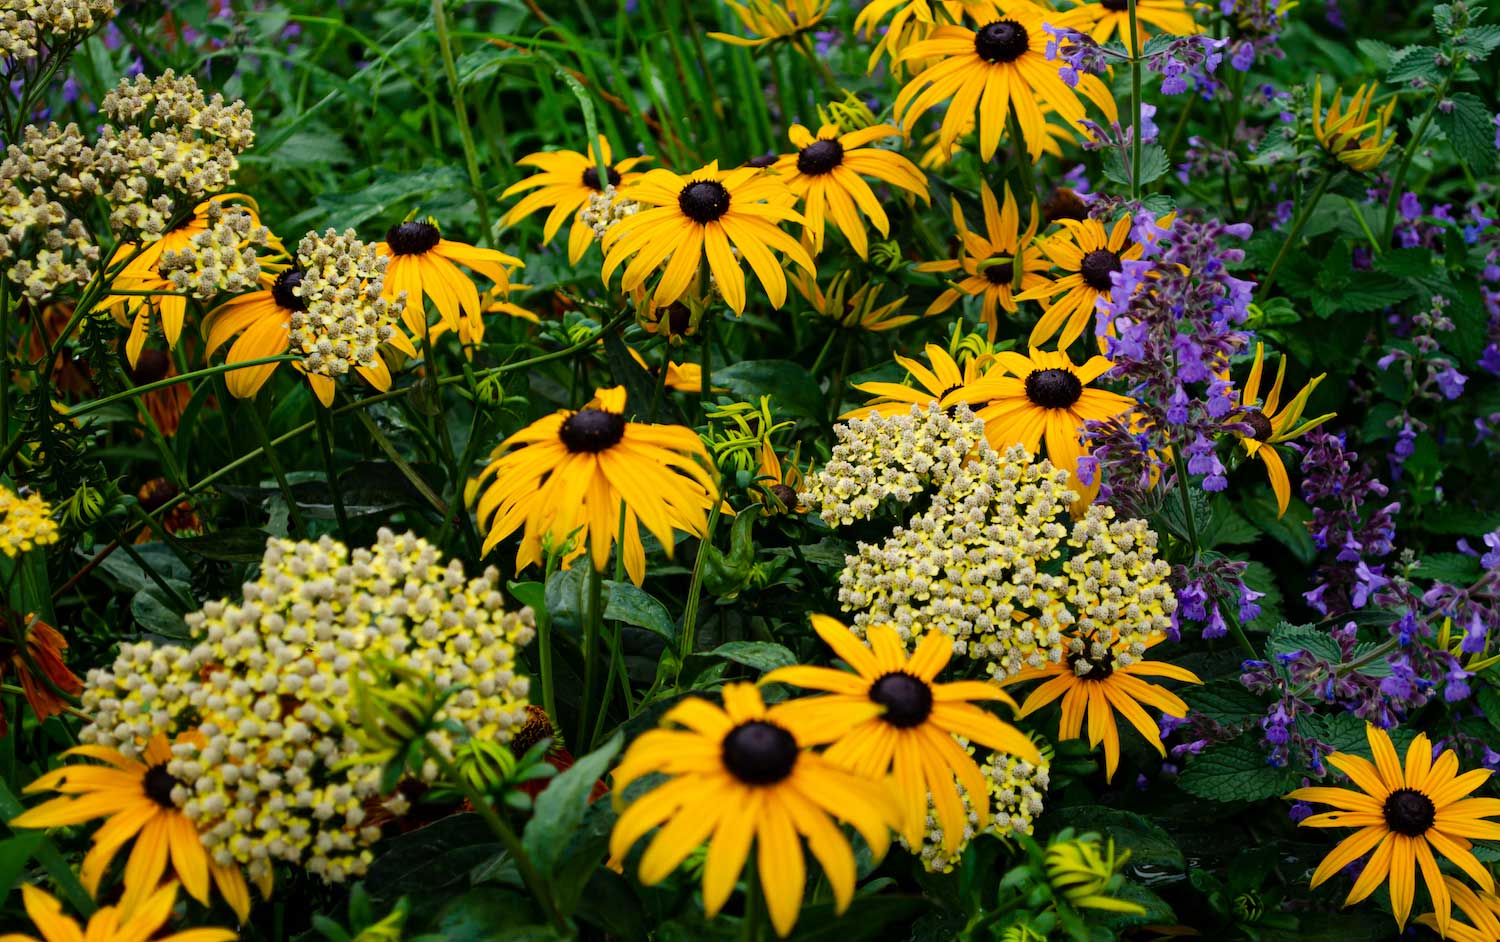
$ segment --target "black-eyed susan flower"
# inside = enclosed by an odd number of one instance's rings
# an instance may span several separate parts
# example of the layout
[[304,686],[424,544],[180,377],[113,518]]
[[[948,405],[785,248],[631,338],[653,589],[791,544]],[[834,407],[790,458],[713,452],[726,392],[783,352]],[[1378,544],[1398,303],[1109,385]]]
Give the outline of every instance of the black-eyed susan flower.
[[686,427],[626,422],[624,387],[596,390],[595,398],[579,411],[561,411],[538,420],[501,442],[479,479],[478,521],[488,530],[484,552],[518,529],[523,529],[516,569],[541,561],[544,543],[559,548],[581,531],[568,559],[588,548],[595,570],[604,570],[623,518],[623,554],[626,571],[638,586],[645,576],[645,554],[638,527],[645,525],[671,557],[676,529],[702,537],[707,531],[707,515],[719,493],[707,452],[699,436]]
[[[18,682],[23,696],[40,722],[68,710],[68,703],[60,693],[76,697],[83,692],[83,683],[64,663],[63,656],[68,647],[66,639],[52,627],[34,616],[28,616],[23,627],[0,624],[6,635],[0,637],[0,681],[9,676]],[[6,710],[0,709],[0,738],[7,734]]]
[[962,403],[982,402],[989,393],[982,389],[976,394],[971,392],[984,374],[981,358],[968,358],[962,366],[941,346],[929,344],[924,348],[930,367],[914,359],[897,354],[893,359],[908,371],[909,378],[920,384],[920,388],[897,383],[871,381],[855,385],[855,389],[873,396],[869,402],[846,413],[842,418],[865,417],[872,411],[884,416],[906,415],[913,406],[923,410],[935,403],[947,409]]
[[406,304],[399,313],[408,331],[417,339],[429,335],[423,297],[432,299],[446,329],[459,330],[464,317],[477,317],[481,310],[479,292],[472,279],[460,269],[460,265],[482,274],[497,285],[509,285],[510,269],[525,265],[519,258],[491,249],[486,249],[443,238],[436,222],[430,219],[405,221],[388,229],[385,241],[375,244],[375,252],[390,259],[385,271],[383,297],[395,303],[404,292]]
[[194,928],[163,935],[156,935],[171,916],[178,888],[175,883],[166,885],[147,896],[136,909],[125,905],[100,907],[83,926],[63,913],[61,903],[45,891],[30,884],[21,884],[23,906],[40,937],[17,932],[0,935],[0,942],[234,942],[238,937],[234,931],[221,928]]
[[1375,762],[1354,755],[1334,752],[1325,761],[1349,777],[1355,788],[1311,787],[1294,790],[1286,798],[1333,806],[1337,810],[1314,815],[1299,822],[1304,827],[1359,827],[1327,856],[1312,875],[1311,886],[1318,886],[1366,854],[1370,855],[1344,903],[1349,906],[1366,898],[1381,884],[1389,880],[1392,908],[1399,926],[1404,928],[1411,910],[1418,874],[1426,886],[1434,904],[1433,920],[1440,934],[1447,934],[1451,913],[1451,897],[1433,852],[1444,856],[1490,894],[1496,889],[1490,870],[1471,853],[1471,839],[1500,840],[1500,824],[1486,819],[1500,813],[1500,798],[1465,798],[1492,775],[1491,769],[1478,769],[1460,774],[1457,753],[1447,749],[1434,759],[1432,745],[1425,733],[1418,734],[1407,749],[1404,766],[1386,731],[1367,723],[1366,735]]
[[[141,404],[156,427],[166,438],[174,436],[192,396],[191,388],[185,383],[175,383],[146,393],[140,397]],[[168,378],[180,375],[171,355],[164,351],[152,348],[144,348],[128,372],[134,386],[143,386]]]
[[[699,393],[702,389],[702,365],[689,362],[679,363],[674,362],[668,357],[665,362],[666,375],[661,378],[666,387],[684,393]],[[653,374],[657,373],[658,368],[648,363],[641,354],[632,347],[627,349],[632,359],[644,370]],[[715,387],[714,392],[728,391],[721,387]]]
[[[983,18],[986,23],[998,12],[998,7],[990,0],[872,0],[859,9],[853,28],[866,39],[876,39],[868,63],[868,71],[873,73],[883,57],[889,56],[891,74],[898,79],[902,77],[904,64],[899,53],[911,44],[925,38],[941,23],[962,23],[966,15]],[[889,15],[889,22],[882,24]]]
[[1169,663],[1143,660],[1131,652],[1139,647],[1148,650],[1166,637],[1158,633],[1144,642],[1127,634],[1109,642],[1075,633],[1068,639],[1068,652],[1060,662],[1026,668],[1000,681],[1002,687],[1044,679],[1022,704],[1018,716],[1024,718],[1062,697],[1059,739],[1081,739],[1086,725],[1091,749],[1104,745],[1107,781],[1112,779],[1119,765],[1120,743],[1114,712],[1125,718],[1150,745],[1166,756],[1157,722],[1144,710],[1143,703],[1178,719],[1187,715],[1188,707],[1178,696],[1142,677],[1160,677],[1197,684],[1202,682],[1193,672]]
[[831,8],[832,0],[725,0],[726,5],[730,8],[750,36],[744,37],[717,31],[707,33],[710,37],[730,44],[747,47],[756,47],[779,41],[795,41],[809,32],[816,29]]
[[799,152],[780,156],[772,169],[780,173],[790,189],[802,200],[805,230],[815,255],[823,251],[825,220],[830,216],[862,259],[868,256],[868,243],[862,213],[882,236],[889,236],[889,220],[878,198],[861,176],[868,176],[929,201],[925,175],[910,160],[893,151],[867,146],[876,141],[900,134],[896,127],[883,123],[842,134],[834,124],[823,124],[814,136],[804,125],[794,124],[788,136]]
[[83,861],[79,877],[92,896],[109,865],[126,843],[134,840],[124,872],[124,890],[120,908],[131,913],[151,899],[169,870],[191,896],[207,906],[211,882],[243,921],[248,915],[250,904],[248,885],[239,867],[216,863],[200,840],[198,828],[181,808],[189,787],[166,770],[174,755],[167,737],[157,733],[146,745],[139,760],[104,745],[81,745],[65,754],[105,762],[105,766],[74,762],[45,773],[25,788],[26,793],[55,792],[63,795],[28,810],[9,821],[13,827],[39,829],[76,825],[102,818],[107,819],[95,830],[93,845]]
[[594,238],[592,228],[580,218],[581,211],[593,196],[604,193],[607,187],[622,187],[630,184],[642,174],[634,168],[652,158],[645,156],[631,157],[615,161],[608,141],[602,134],[598,139],[599,152],[606,166],[607,180],[599,180],[598,162],[592,154],[566,150],[544,151],[528,155],[517,161],[517,166],[534,167],[541,171],[510,186],[501,195],[502,200],[533,189],[503,216],[502,225],[512,225],[543,209],[551,209],[543,225],[543,243],[548,244],[571,215],[572,221],[568,243],[569,264],[576,265]]
[[[1096,3],[1085,3],[1054,17],[1050,25],[1076,29],[1087,34],[1102,46],[1116,36],[1136,55],[1136,47],[1129,42],[1130,26],[1129,0],[1102,0]],[[1135,0],[1138,34],[1137,41],[1141,46],[1155,34],[1190,35],[1203,31],[1194,18],[1192,5],[1182,0]]]
[[768,438],[762,440],[759,465],[755,479],[756,487],[751,490],[752,500],[761,505],[765,515],[770,516],[780,513],[806,514],[811,508],[798,497],[805,488],[804,474],[798,465],[797,451],[793,452],[785,466]]
[[[1030,346],[1040,346],[1056,336],[1058,349],[1065,349],[1085,331],[1101,298],[1108,304],[1113,288],[1112,275],[1123,270],[1122,261],[1140,259],[1145,248],[1129,239],[1133,217],[1125,213],[1108,231],[1098,219],[1060,220],[1065,230],[1041,242],[1041,249],[1058,269],[1065,273],[1061,277],[1044,279],[1043,283],[1017,294],[1016,300],[1045,300],[1049,304],[1029,337]],[[1170,229],[1175,216],[1169,215],[1156,223],[1163,231]]]
[[987,340],[994,341],[998,327],[997,308],[1013,314],[1018,311],[1017,294],[1047,283],[1044,274],[1051,266],[1033,240],[1041,217],[1034,198],[1027,227],[1021,231],[1019,208],[1008,183],[1005,187],[1003,204],[998,203],[987,183],[982,183],[981,193],[985,227],[984,235],[969,230],[957,200],[952,203],[953,220],[961,241],[957,258],[923,263],[916,266],[918,271],[944,273],[962,271],[966,277],[953,283],[930,304],[925,313],[931,315],[945,312],[963,296],[981,296],[981,315],[987,329]]
[[1308,398],[1325,377],[1326,373],[1313,377],[1279,412],[1280,396],[1288,359],[1280,358],[1276,378],[1264,401],[1258,399],[1263,365],[1264,343],[1257,343],[1254,362],[1242,392],[1240,409],[1231,419],[1236,422],[1248,425],[1254,430],[1250,436],[1237,435],[1246,454],[1263,462],[1277,500],[1279,516],[1284,515],[1288,507],[1291,491],[1290,482],[1283,461],[1274,446],[1301,436],[1334,417],[1334,412],[1301,421]]
[[[307,309],[295,289],[302,283],[303,271],[297,268],[289,268],[277,274],[262,272],[261,290],[238,296],[221,304],[206,316],[202,327],[206,343],[205,357],[210,357],[227,342],[234,338],[225,359],[226,363],[232,364],[270,357],[288,352],[291,317]],[[225,374],[225,383],[231,395],[237,398],[252,398],[275,371],[277,364],[270,363],[233,370]]]
[[1355,172],[1369,173],[1377,167],[1394,144],[1394,134],[1386,136],[1397,100],[1394,96],[1370,117],[1377,86],[1373,84],[1361,85],[1345,105],[1342,101],[1342,89],[1337,89],[1325,112],[1323,108],[1323,94],[1320,77],[1315,85],[1312,107],[1313,132],[1316,138],[1327,152]]
[[747,260],[775,308],[783,305],[786,295],[786,279],[774,252],[778,251],[809,272],[815,271],[811,257],[799,243],[776,225],[783,220],[801,224],[804,218],[789,206],[794,197],[777,176],[749,166],[721,172],[715,161],[683,177],[662,168],[645,174],[624,192],[646,208],[618,222],[605,234],[603,278],[607,281],[628,258],[621,284],[626,292],[634,291],[659,269],[662,273],[650,303],[662,308],[685,296],[699,274],[704,257],[726,303],[737,313],[742,313],[746,300],[742,262]]
[[985,422],[986,439],[1000,453],[1017,443],[1034,455],[1045,442],[1045,454],[1055,467],[1068,471],[1074,477],[1070,485],[1080,495],[1080,506],[1092,502],[1100,487],[1097,478],[1086,485],[1079,476],[1079,462],[1084,454],[1080,436],[1085,421],[1106,420],[1127,413],[1135,403],[1133,399],[1089,385],[1112,368],[1112,362],[1099,355],[1077,366],[1064,351],[1042,351],[1033,346],[1027,356],[1010,350],[992,354],[996,368],[965,391],[968,401],[986,403],[974,413]]
[[1002,16],[973,30],[957,25],[940,26],[926,39],[913,43],[901,53],[902,60],[928,59],[932,61],[899,92],[895,104],[895,117],[908,135],[920,117],[940,102],[950,102],[942,122],[940,144],[946,151],[963,131],[966,119],[978,124],[981,159],[993,158],[1008,118],[1013,111],[1032,161],[1039,159],[1048,140],[1042,103],[1046,103],[1071,127],[1086,115],[1078,91],[1094,102],[1112,122],[1119,114],[1109,90],[1094,75],[1080,75],[1076,90],[1061,81],[1056,65],[1044,55],[1049,36],[1043,29],[1045,14],[1040,8],[1022,3],[1009,6]]
[[795,926],[806,880],[802,838],[825,873],[840,913],[850,904],[857,879],[853,851],[834,819],[854,826],[878,859],[885,853],[899,811],[887,791],[840,768],[807,747],[829,743],[883,709],[870,701],[814,714],[780,703],[767,708],[754,684],[732,683],[723,688],[723,708],[697,696],[682,701],[663,717],[662,728],[645,733],[633,743],[613,776],[617,802],[631,783],[650,773],[661,774],[663,782],[634,801],[620,814],[611,836],[610,854],[619,861],[641,837],[661,826],[639,861],[639,877],[646,886],[660,882],[703,842],[709,843],[703,875],[703,906],[711,918],[725,905],[753,848],[758,858],[756,873],[774,929],[784,938]]
[[789,701],[785,709],[809,722],[876,704],[883,710],[854,726],[826,749],[824,757],[866,779],[878,781],[892,775],[902,810],[901,832],[910,847],[921,846],[930,804],[943,831],[943,850],[952,853],[963,839],[968,814],[964,804],[976,814],[981,831],[990,825],[990,787],[971,755],[954,738],[959,735],[968,743],[1040,763],[1042,758],[1034,743],[1020,731],[976,705],[973,701],[998,701],[1015,708],[1013,700],[990,681],[934,682],[953,654],[953,640],[941,631],[926,632],[909,658],[897,629],[885,624],[866,626],[864,643],[835,618],[813,614],[812,628],[854,672],[802,665],[777,669],[764,676],[762,683],[779,682],[827,692],[826,696]]
[[825,290],[819,285],[815,276],[806,272],[792,272],[791,277],[793,285],[814,310],[846,329],[882,332],[899,328],[918,319],[918,315],[900,313],[907,299],[904,295],[884,304],[880,303],[883,286],[872,282],[866,282],[850,293],[848,289],[854,273],[847,269],[835,275]]
[[[1453,942],[1492,942],[1500,937],[1500,897],[1491,892],[1484,891],[1476,892],[1463,882],[1449,875],[1442,875],[1442,881],[1452,901],[1464,915],[1468,923],[1448,921],[1445,937]],[[1427,913],[1416,917],[1416,922],[1435,930],[1439,928],[1437,913]]]
[[[493,285],[481,293],[479,310],[474,312],[462,311],[457,329],[460,345],[468,358],[472,358],[475,347],[482,343],[486,330],[484,318],[489,315],[501,314],[536,324],[540,324],[540,318],[537,314],[514,302],[510,297],[512,291],[527,289],[531,286],[512,283],[508,281]],[[430,327],[430,337],[434,342],[449,331],[447,324],[440,320]]]

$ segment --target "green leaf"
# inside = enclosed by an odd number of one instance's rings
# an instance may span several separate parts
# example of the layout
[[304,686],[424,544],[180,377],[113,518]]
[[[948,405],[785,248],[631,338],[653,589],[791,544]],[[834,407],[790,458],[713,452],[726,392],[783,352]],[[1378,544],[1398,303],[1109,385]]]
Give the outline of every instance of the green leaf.
[[1221,724],[1235,725],[1259,716],[1265,712],[1266,702],[1260,697],[1246,689],[1237,679],[1223,678],[1214,680],[1202,686],[1189,687],[1181,691],[1181,695],[1192,711]]
[[736,641],[723,644],[712,651],[711,655],[750,667],[763,672],[767,672],[779,668],[796,664],[797,660],[793,652],[780,644],[756,641]]
[[712,371],[712,383],[729,389],[737,395],[752,401],[763,395],[770,395],[773,409],[778,414],[805,417],[818,417],[825,413],[824,398],[816,380],[806,369],[795,363],[784,360],[744,360]]
[[535,906],[520,893],[496,886],[485,886],[474,888],[448,902],[443,908],[436,925],[437,938],[450,942],[551,942],[560,938],[550,926],[536,923],[541,915]]
[[1461,46],[1468,54],[1468,62],[1472,64],[1484,61],[1496,48],[1500,48],[1500,25],[1483,24],[1471,26],[1464,31],[1460,40]]
[[[131,616],[146,634],[176,641],[187,640],[191,635],[182,614],[175,610],[171,600],[157,586],[151,585],[137,592],[131,600]],[[189,593],[191,588],[174,580],[168,583],[182,593]]]
[[1418,578],[1444,582],[1463,587],[1469,586],[1480,578],[1481,568],[1478,558],[1460,553],[1432,553],[1420,558],[1418,566],[1414,574]]
[[264,556],[269,535],[264,530],[248,527],[236,527],[198,536],[177,539],[177,545],[188,552],[206,559],[223,562],[252,563],[260,561]]
[[1268,643],[1269,653],[1275,655],[1305,651],[1314,656],[1336,664],[1342,661],[1343,657],[1342,649],[1328,632],[1311,626],[1297,626],[1284,623],[1271,633]]
[[1183,790],[1198,797],[1221,802],[1244,802],[1261,800],[1281,795],[1296,787],[1299,777],[1297,771],[1270,765],[1263,749],[1248,736],[1230,742],[1211,745],[1190,762],[1179,777],[1178,784]]
[[1172,838],[1163,828],[1144,816],[1132,812],[1096,805],[1086,805],[1068,809],[1066,813],[1067,826],[1082,832],[1089,831],[1098,832],[1113,839],[1118,848],[1130,850],[1132,866],[1143,866],[1159,871],[1182,873],[1186,868],[1186,861],[1182,852]]
[[1388,44],[1377,40],[1369,39],[1361,39],[1356,42],[1356,49],[1371,62],[1377,71],[1389,69],[1391,60],[1396,50]]
[[1415,45],[1402,48],[1392,55],[1390,69],[1386,77],[1388,84],[1404,83],[1419,78],[1434,83],[1441,80],[1444,70],[1437,62],[1439,51],[1434,47],[1422,45]]
[[1489,109],[1481,99],[1471,93],[1459,92],[1450,94],[1439,106],[1434,114],[1434,120],[1448,138],[1460,162],[1468,166],[1477,176],[1486,176],[1495,165],[1496,153],[1494,142],[1495,129]]
[[15,836],[0,842],[0,904],[4,903],[11,889],[17,881],[46,836],[44,831],[22,831]]
[[501,845],[477,814],[465,813],[447,817],[414,831],[387,839],[380,844],[384,852],[371,863],[363,885],[376,902],[393,901],[404,895],[418,901],[439,898],[444,890],[466,884],[473,868],[495,856]]
[[1433,271],[1434,264],[1431,250],[1419,247],[1392,249],[1374,259],[1375,270],[1399,277],[1424,277]]
[[631,583],[606,580],[604,584],[608,597],[604,617],[648,630],[671,642],[676,639],[676,624],[665,604]]
[[1341,293],[1336,300],[1337,308],[1342,311],[1359,313],[1380,310],[1400,302],[1414,295],[1417,289],[1407,281],[1377,272],[1357,272],[1347,284],[1339,289]]
[[1274,496],[1267,487],[1244,500],[1244,511],[1247,517],[1265,533],[1288,549],[1298,561],[1306,565],[1313,561],[1317,553],[1307,525],[1311,518],[1311,513],[1307,505],[1294,496],[1285,515],[1278,517],[1278,507]]
[[603,776],[622,747],[623,737],[618,733],[604,745],[577,760],[574,765],[557,775],[536,798],[534,812],[523,833],[522,844],[532,862],[544,877],[551,876],[559,863],[569,839],[578,828],[588,808],[590,795],[596,782]]

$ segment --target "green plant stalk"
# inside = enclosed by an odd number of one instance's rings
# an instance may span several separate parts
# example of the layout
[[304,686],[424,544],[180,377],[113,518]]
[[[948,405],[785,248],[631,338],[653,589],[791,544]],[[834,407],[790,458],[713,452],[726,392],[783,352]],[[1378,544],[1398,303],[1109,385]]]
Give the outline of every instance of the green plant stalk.
[[584,662],[584,677],[579,716],[577,746],[582,754],[592,750],[592,738],[586,738],[591,732],[589,721],[592,706],[596,667],[595,663],[602,623],[602,577],[594,567],[591,559],[585,559],[587,591],[587,596],[582,645],[582,654]]
[[[34,853],[35,858],[40,862],[58,886],[60,892],[79,915],[86,918],[92,916],[96,910],[96,905],[81,883],[75,872],[49,838],[44,835]],[[0,777],[0,817],[7,822],[24,812],[24,807],[7,786],[4,779]]]
[[1335,170],[1325,170],[1308,201],[1299,211],[1278,253],[1257,290],[1255,299],[1257,303],[1262,303],[1269,297],[1270,289],[1275,283],[1278,272],[1327,189],[1334,175]]
[[700,402],[706,404],[712,399],[712,346],[714,321],[711,315],[705,315],[702,326],[702,336]]
[[669,343],[663,345],[663,362],[659,368],[654,391],[646,421],[654,423],[657,418],[661,404],[664,398],[667,381],[668,366],[671,362],[671,349]]
[[1014,105],[1012,103],[1007,118],[1007,131],[1017,168],[1017,173],[1022,192],[1021,203],[1026,206],[1037,194],[1029,152],[1022,134]]
[[534,899],[539,903],[550,923],[565,939],[572,936],[571,929],[559,910],[547,884],[530,859],[521,842],[507,822],[496,812],[487,798],[476,791],[432,742],[423,739],[424,752],[438,767],[444,779],[458,788],[481,818],[499,840],[516,865],[523,882]]
[[309,532],[304,518],[294,496],[288,479],[273,446],[264,420],[260,413],[258,402],[251,401],[248,405],[247,410],[251,417],[252,423],[267,462],[287,504],[291,521],[296,531],[305,537]]
[[1431,122],[1439,104],[1446,97],[1454,76],[1462,66],[1464,56],[1455,55],[1449,72],[1429,102],[1414,131],[1410,144],[1403,149],[1402,156],[1393,175],[1387,200],[1380,244],[1384,246],[1389,244],[1394,230],[1397,207],[1407,173],[1428,127]]
[[746,893],[744,905],[744,914],[741,920],[740,935],[741,942],[760,942],[764,937],[765,922],[763,918],[764,909],[758,869],[755,858],[751,856],[747,857],[745,877],[746,881]]
[[350,529],[347,514],[338,480],[338,475],[333,455],[334,435],[326,409],[319,404],[314,404],[314,410],[319,443],[325,469],[325,476],[334,508],[340,539],[347,543],[350,535]]
[[[533,611],[536,621],[539,669],[542,692],[543,708],[556,729],[560,723],[557,711],[554,677],[552,643],[553,637],[550,613],[544,604],[541,611]],[[556,557],[548,555],[542,584],[544,589],[554,573]]]
[[70,409],[70,415],[76,417],[94,412],[119,402],[185,382],[211,377],[243,368],[274,363],[291,362],[302,358],[289,354],[281,354],[233,363],[227,363],[169,377],[85,403]]
[[1130,33],[1127,47],[1131,52],[1131,99],[1132,115],[1131,144],[1132,142],[1130,193],[1132,200],[1140,197],[1143,141],[1142,126],[1142,55],[1143,49],[1139,48],[1139,33],[1137,0],[1128,0],[1128,18]]
[[448,514],[448,506],[405,459],[364,410],[357,413],[362,423],[376,444],[397,467],[402,474],[431,506],[441,514]]
[[[717,523],[721,514],[722,502],[716,502],[710,513],[705,534],[701,540],[694,563],[685,607],[679,653],[679,679],[681,666],[689,655],[693,653],[699,608],[706,551],[711,546]],[[676,686],[680,692],[680,681]]]
[[[439,381],[442,377],[436,353],[429,334],[424,332],[421,341],[421,351],[425,362],[431,372],[437,413],[434,424],[433,435],[439,443],[439,453],[448,473],[454,494],[454,504],[445,511],[445,529],[456,513],[460,518],[459,528],[471,555],[476,558],[480,557],[481,544],[469,520],[463,501],[465,476],[459,466],[449,433],[446,410]],[[472,375],[467,372],[456,378],[472,379]]]
[[448,22],[446,17],[444,0],[432,0],[432,12],[445,73],[450,87],[457,127],[464,152],[466,167],[481,223],[483,242],[490,243],[493,238],[489,214],[488,198],[483,185],[478,163],[477,152],[470,127],[463,89],[457,74]]
[[0,436],[9,435],[9,381],[11,372],[10,351],[11,347],[10,334],[11,312],[8,278],[0,272],[0,345],[3,345],[3,363],[0,363]]

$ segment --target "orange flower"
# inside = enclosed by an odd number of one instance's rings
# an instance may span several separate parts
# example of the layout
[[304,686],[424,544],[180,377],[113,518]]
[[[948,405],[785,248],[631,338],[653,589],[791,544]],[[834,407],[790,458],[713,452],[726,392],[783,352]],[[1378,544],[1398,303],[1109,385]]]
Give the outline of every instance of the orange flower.
[[[27,616],[28,625],[20,630],[20,641],[9,639],[0,642],[0,680],[11,670],[19,680],[25,697],[40,722],[63,712],[70,706],[60,693],[75,696],[82,694],[83,684],[64,664],[62,655],[68,646],[66,639],[49,625],[33,616]],[[4,711],[0,709],[0,737],[8,733]]]

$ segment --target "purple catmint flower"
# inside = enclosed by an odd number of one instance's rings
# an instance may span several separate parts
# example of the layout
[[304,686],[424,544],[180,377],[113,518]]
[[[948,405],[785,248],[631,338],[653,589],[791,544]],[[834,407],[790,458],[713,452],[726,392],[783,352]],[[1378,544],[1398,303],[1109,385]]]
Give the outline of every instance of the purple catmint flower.
[[1435,380],[1442,395],[1449,401],[1455,400],[1461,396],[1468,378],[1450,366],[1435,375]]

